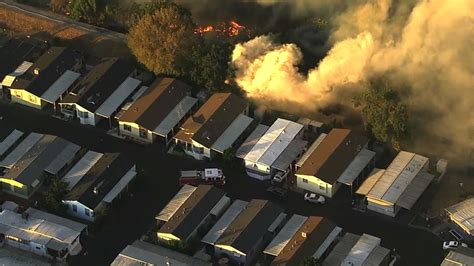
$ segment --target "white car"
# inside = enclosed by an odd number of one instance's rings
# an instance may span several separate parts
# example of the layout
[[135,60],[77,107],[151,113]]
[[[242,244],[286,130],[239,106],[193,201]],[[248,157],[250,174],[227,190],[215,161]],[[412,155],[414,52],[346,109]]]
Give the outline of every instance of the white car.
[[316,193],[306,193],[304,196],[304,200],[308,202],[322,204],[326,203],[325,202],[325,198],[323,196],[315,194]]
[[458,242],[459,241],[447,241],[443,242],[443,249],[446,250],[451,250],[455,249],[460,246],[464,247],[468,247],[467,244]]

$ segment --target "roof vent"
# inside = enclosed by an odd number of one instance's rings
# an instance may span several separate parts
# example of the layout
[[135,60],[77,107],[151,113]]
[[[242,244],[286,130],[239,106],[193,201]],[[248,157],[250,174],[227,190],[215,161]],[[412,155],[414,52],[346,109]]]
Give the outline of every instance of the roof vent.
[[39,75],[40,73],[40,67],[39,69],[38,67],[34,69],[33,72],[35,75]]
[[307,233],[305,232],[301,232],[301,236],[304,238],[308,237],[307,236]]

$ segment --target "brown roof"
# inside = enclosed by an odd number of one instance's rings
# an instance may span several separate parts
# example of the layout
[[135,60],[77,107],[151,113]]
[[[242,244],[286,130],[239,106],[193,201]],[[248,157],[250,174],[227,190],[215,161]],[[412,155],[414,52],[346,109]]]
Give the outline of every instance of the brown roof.
[[[277,257],[273,260],[272,265],[301,265],[301,264],[305,257],[309,257],[313,255],[320,246],[326,239],[336,226],[333,222],[325,218],[311,215],[293,236]],[[305,238],[302,233],[307,233]]]
[[332,129],[330,132],[318,147],[311,154],[296,174],[314,176],[330,184],[334,184],[339,177],[365,145],[367,144],[368,140],[365,136],[359,135],[348,129]]
[[135,123],[149,130],[154,130],[183,98],[190,93],[191,87],[183,82],[173,78],[159,78],[153,82],[143,95],[121,116],[120,121]]
[[181,130],[176,134],[175,138],[183,141],[190,142],[191,139],[207,147],[211,146],[240,114],[247,108],[247,103],[242,99],[230,93],[215,93],[210,98],[194,115],[187,119],[185,123],[181,126]]

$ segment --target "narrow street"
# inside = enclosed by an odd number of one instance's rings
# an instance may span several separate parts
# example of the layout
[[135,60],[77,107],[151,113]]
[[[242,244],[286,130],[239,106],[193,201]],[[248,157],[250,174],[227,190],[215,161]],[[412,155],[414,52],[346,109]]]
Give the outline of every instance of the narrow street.
[[[92,241],[85,242],[86,256],[75,258],[72,262],[76,265],[108,265],[124,247],[137,239],[153,226],[155,214],[172,198],[179,188],[177,180],[179,169],[192,169],[203,165],[203,163],[191,159],[164,154],[159,147],[143,147],[106,135],[103,130],[95,128],[82,126],[51,117],[44,113],[19,106],[0,102],[0,117],[20,130],[30,131],[58,135],[85,147],[102,152],[122,152],[141,167],[146,174],[137,181],[129,196],[120,201],[105,220],[102,227],[96,235],[92,236]],[[367,233],[382,238],[382,245],[387,248],[396,250],[402,257],[402,265],[439,265],[444,255],[442,248],[442,241],[434,235],[428,232],[407,227],[407,220],[401,217],[394,220],[387,217],[353,211],[348,205],[336,200],[322,206],[305,203],[300,194],[290,193],[288,198],[283,201],[276,200],[267,194],[265,184],[250,178],[241,173],[233,172],[226,172],[228,181],[224,188],[230,197],[246,200],[254,198],[270,199],[278,203],[289,213],[295,213],[305,215],[319,215],[327,217],[347,231],[358,234]]]

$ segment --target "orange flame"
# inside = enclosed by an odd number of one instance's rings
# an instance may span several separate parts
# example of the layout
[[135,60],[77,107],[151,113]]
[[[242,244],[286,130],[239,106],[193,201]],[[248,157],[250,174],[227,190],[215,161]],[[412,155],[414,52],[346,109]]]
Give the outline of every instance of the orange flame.
[[249,33],[248,29],[244,26],[233,20],[232,20],[228,22],[221,22],[219,23],[215,26],[211,25],[203,26],[196,28],[194,33],[202,35],[206,33],[213,32],[217,32],[221,34],[225,35],[229,37],[234,37],[239,35],[243,32],[246,32],[248,36],[250,34]]

